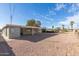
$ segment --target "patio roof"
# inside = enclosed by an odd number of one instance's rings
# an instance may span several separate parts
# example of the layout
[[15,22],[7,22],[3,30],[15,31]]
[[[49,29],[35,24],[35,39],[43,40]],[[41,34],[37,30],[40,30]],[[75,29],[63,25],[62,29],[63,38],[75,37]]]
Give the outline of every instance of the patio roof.
[[12,24],[6,24],[2,29],[6,28],[7,27],[15,27],[26,28],[35,28],[40,29],[38,28],[42,29],[39,27],[29,26],[25,26]]

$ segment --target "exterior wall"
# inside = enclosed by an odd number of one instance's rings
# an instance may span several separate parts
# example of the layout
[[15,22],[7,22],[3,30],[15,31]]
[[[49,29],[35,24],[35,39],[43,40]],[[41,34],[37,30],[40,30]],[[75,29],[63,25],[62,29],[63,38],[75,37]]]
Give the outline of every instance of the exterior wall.
[[6,36],[8,39],[10,35],[9,31],[9,28],[6,28]]
[[3,29],[2,31],[2,35],[5,35],[6,37],[6,29]]
[[12,38],[20,37],[20,28],[18,27],[19,28],[15,27],[13,27],[9,28],[11,27],[7,27],[2,30],[2,35],[7,38],[9,39]]
[[5,38],[10,39],[16,38],[21,36],[21,34],[25,35],[29,35],[30,33],[30,35],[37,34],[41,33],[43,31],[39,28],[29,28],[25,27],[27,28],[23,27],[13,26],[7,26],[2,29],[2,34]]
[[9,32],[9,28],[4,28],[2,31],[2,36],[6,37],[4,38],[9,38],[10,33]]
[[25,35],[31,35],[32,34],[32,30],[28,28],[22,28],[21,31],[22,34]]
[[15,38],[20,37],[20,28],[18,27],[11,27],[10,30],[10,35],[9,33],[10,37],[9,35],[10,38]]
[[38,30],[38,33],[42,33],[42,29],[40,27]]
[[41,29],[35,28],[22,28],[21,31],[23,35],[30,35],[37,34],[42,32]]
[[38,34],[42,32],[41,29],[37,28],[36,29],[32,29],[32,34]]

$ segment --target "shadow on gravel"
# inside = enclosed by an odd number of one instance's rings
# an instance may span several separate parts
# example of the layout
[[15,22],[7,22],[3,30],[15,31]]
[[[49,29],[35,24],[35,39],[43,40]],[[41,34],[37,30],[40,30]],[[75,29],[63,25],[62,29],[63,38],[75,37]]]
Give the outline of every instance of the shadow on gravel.
[[15,55],[12,50],[12,49],[7,43],[3,37],[2,37],[0,33],[0,56],[15,56]]
[[45,39],[53,36],[58,35],[58,33],[41,33],[41,34],[29,35],[24,35],[19,38],[17,38],[15,39],[22,40],[27,40],[33,42],[37,42]]

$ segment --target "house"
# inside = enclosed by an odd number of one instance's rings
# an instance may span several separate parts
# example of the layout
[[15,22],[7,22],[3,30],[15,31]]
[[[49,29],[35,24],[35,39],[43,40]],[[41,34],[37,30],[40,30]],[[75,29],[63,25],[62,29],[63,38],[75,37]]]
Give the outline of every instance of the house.
[[25,35],[32,35],[41,33],[41,28],[39,27],[26,26],[14,25],[12,24],[8,24],[2,28],[2,36],[7,38],[10,39],[19,37]]

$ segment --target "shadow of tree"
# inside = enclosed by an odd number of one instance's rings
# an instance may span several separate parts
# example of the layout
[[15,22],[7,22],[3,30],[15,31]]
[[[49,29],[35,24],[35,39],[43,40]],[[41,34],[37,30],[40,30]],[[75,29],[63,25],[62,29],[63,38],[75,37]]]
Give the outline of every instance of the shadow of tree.
[[24,35],[19,38],[16,39],[21,40],[27,40],[33,42],[37,42],[45,39],[56,35],[59,33],[39,33],[41,34],[29,35]]

